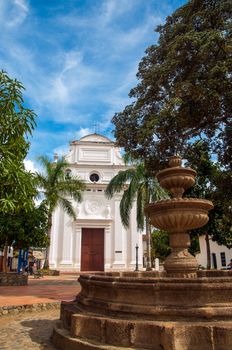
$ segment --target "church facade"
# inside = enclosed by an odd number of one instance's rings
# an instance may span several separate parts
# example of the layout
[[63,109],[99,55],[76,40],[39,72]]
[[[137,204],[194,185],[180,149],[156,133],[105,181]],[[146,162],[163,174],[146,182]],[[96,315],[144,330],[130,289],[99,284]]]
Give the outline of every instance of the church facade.
[[66,171],[68,176],[78,176],[86,182],[86,189],[83,194],[83,199],[81,203],[72,202],[76,212],[77,219],[75,221],[66,214],[61,207],[57,207],[53,215],[53,222],[51,238],[50,259],[50,268],[54,268],[62,271],[103,271],[126,270],[134,270],[136,262],[136,244],[138,247],[138,259],[139,267],[142,267],[143,246],[142,237],[142,233],[137,230],[136,217],[136,209],[135,205],[133,206],[130,219],[130,225],[128,229],[123,226],[120,217],[119,207],[122,193],[118,193],[109,201],[105,195],[105,190],[109,182],[119,171],[127,169],[118,149],[110,139],[98,134],[92,134],[70,143],[70,153],[65,157],[70,166]]

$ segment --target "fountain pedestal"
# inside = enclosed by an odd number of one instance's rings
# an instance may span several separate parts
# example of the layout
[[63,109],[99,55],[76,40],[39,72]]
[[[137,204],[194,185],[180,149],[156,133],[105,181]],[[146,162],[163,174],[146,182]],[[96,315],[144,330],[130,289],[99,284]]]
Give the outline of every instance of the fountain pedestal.
[[179,157],[173,157],[170,163],[170,168],[162,171],[157,175],[162,186],[172,193],[172,199],[151,204],[147,206],[146,210],[154,226],[168,231],[170,235],[170,244],[173,250],[165,262],[165,271],[97,273],[79,276],[81,291],[72,303],[61,303],[61,319],[53,331],[52,340],[57,348],[63,350],[150,350],[227,350],[232,349],[232,271],[198,271],[196,259],[187,251],[190,241],[188,231],[206,224],[208,220],[208,212],[213,206],[211,202],[200,199],[194,199],[182,198],[184,191],[194,184],[196,174],[194,170],[181,167]]

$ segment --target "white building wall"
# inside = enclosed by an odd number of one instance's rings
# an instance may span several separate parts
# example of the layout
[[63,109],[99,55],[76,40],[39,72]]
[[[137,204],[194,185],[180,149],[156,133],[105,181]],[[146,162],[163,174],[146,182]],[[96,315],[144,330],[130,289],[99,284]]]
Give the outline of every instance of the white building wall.
[[[63,212],[62,208],[57,208],[53,215],[53,219],[51,243],[50,266],[58,269],[62,271],[80,271],[81,267],[81,250],[82,228],[104,228],[104,265],[105,271],[118,270],[135,269],[135,245],[139,244],[139,263],[142,267],[142,237],[141,233],[137,232],[136,221],[135,204],[132,211],[130,227],[127,231],[121,223],[119,206],[122,194],[116,194],[113,199],[109,200],[105,197],[105,190],[108,183],[119,171],[127,168],[124,164],[118,148],[108,139],[100,135],[93,134],[83,138],[79,141],[72,142],[70,151],[66,158],[70,164],[69,168],[74,176],[79,176],[85,181],[87,186],[86,190],[83,194],[83,199],[81,203],[73,203],[78,219],[74,222],[68,215]],[[98,182],[94,183],[90,181],[90,174],[97,173],[100,178]]]
[[[210,241],[211,264],[211,268],[214,268],[213,257],[213,253],[216,256],[217,268],[218,269],[226,268],[232,258],[232,249],[229,249],[223,245],[218,245],[217,242],[213,241],[210,238],[209,243]],[[197,261],[198,259],[199,264],[205,268],[207,267],[207,256],[206,245],[205,236],[200,236],[199,239],[200,249],[200,253],[196,255]],[[225,254],[225,266],[222,265],[222,254]]]

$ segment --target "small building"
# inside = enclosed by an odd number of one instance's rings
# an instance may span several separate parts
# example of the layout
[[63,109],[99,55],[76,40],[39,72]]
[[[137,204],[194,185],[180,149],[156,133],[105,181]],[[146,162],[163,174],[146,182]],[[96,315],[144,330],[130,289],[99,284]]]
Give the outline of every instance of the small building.
[[139,247],[138,252],[139,267],[142,268],[143,249],[142,234],[137,230],[136,215],[136,206],[134,205],[132,209],[130,221],[130,227],[127,229],[122,225],[119,207],[122,193],[118,193],[109,201],[105,195],[105,189],[112,178],[119,172],[129,168],[125,165],[119,150],[112,141],[105,137],[95,133],[81,138],[81,139],[70,143],[71,148],[69,153],[65,158],[70,165],[66,172],[67,176],[78,176],[86,182],[86,189],[83,195],[83,201],[80,203],[73,203],[77,216],[76,222],[65,213],[61,207],[57,207],[54,213],[51,237],[50,260],[50,267],[63,271],[102,271],[125,270],[134,270],[136,262],[136,243]]
[[[232,258],[232,249],[228,249],[225,245],[220,245],[216,242],[211,239],[209,240],[210,248],[211,264],[211,268],[216,269],[225,269],[230,262]],[[205,268],[207,267],[207,254],[205,237],[204,235],[199,237],[200,253],[197,254],[196,257],[200,265]]]

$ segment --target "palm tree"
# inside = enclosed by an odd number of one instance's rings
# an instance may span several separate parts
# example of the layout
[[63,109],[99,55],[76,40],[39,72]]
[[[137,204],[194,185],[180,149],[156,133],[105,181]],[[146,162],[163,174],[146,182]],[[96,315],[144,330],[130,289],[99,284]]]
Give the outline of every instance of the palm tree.
[[[71,201],[67,198],[71,198],[79,202],[82,200],[82,192],[85,188],[84,182],[79,178],[70,176],[70,171],[67,170],[69,164],[65,161],[64,157],[58,160],[54,163],[50,162],[49,158],[42,156],[38,158],[44,169],[44,173],[36,173],[36,178],[37,184],[44,197],[44,202],[46,203],[48,211],[48,229],[47,234],[50,240],[51,234],[52,220],[52,216],[53,212],[58,205],[61,205],[65,212],[74,219],[76,219],[76,215],[73,207]],[[44,268],[49,268],[49,246],[46,250],[46,256],[44,266]]]
[[127,228],[129,225],[129,221],[132,207],[135,200],[137,206],[136,210],[137,220],[137,228],[143,232],[145,226],[147,249],[147,264],[146,269],[151,270],[151,227],[148,216],[144,214],[144,209],[147,204],[160,199],[167,198],[167,194],[159,185],[157,180],[149,174],[145,167],[144,163],[141,162],[130,168],[124,171],[120,171],[114,178],[112,178],[106,189],[106,195],[109,199],[113,197],[114,194],[119,192],[124,191],[120,203],[120,214],[123,225]]

